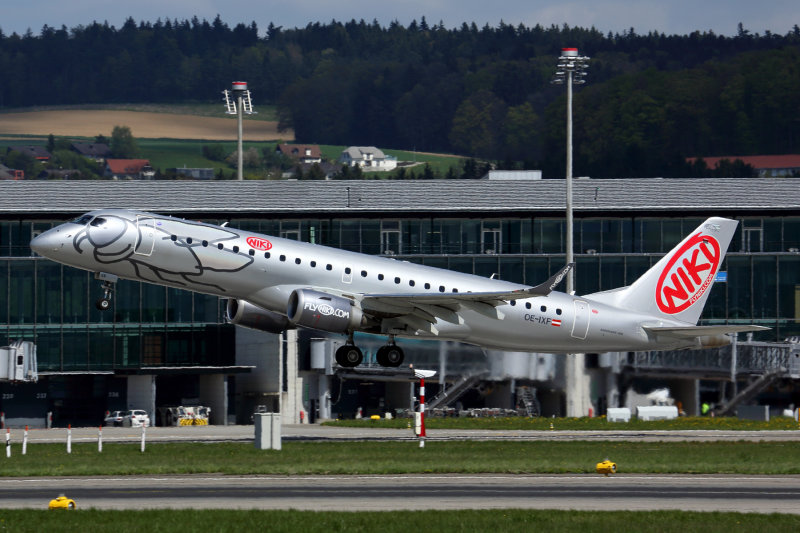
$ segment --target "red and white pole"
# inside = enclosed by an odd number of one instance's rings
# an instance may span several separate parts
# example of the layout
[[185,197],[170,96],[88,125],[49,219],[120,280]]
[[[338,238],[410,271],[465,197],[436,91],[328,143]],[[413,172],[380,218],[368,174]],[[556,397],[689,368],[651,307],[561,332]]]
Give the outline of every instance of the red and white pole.
[[10,435],[10,429],[6,428],[7,429],[6,436],[6,457],[9,458],[11,457]]
[[426,435],[425,428],[425,380],[423,376],[420,379],[420,435],[419,433],[420,441],[420,448],[424,448],[425,444],[425,439]]

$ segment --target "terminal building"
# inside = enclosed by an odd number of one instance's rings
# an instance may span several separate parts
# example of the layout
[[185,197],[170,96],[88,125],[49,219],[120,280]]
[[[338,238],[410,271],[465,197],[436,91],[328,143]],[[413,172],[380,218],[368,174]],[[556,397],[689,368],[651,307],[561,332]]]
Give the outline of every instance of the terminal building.
[[[340,338],[310,331],[290,331],[278,336],[226,324],[224,299],[121,279],[110,311],[99,312],[93,304],[103,291],[92,274],[34,256],[27,243],[48,228],[97,208],[129,208],[220,224],[355,251],[533,285],[540,283],[565,264],[564,180],[501,180],[407,181],[99,181],[5,182],[0,208],[0,347],[22,340],[36,343],[39,377],[38,383],[0,383],[0,407],[8,424],[98,424],[106,411],[145,408],[156,421],[159,407],[196,404],[211,406],[211,424],[248,423],[254,410],[282,411],[284,422],[353,415],[360,407],[365,415],[412,407],[414,390],[405,376],[370,374],[369,357],[384,341],[366,336],[357,342],[366,349],[367,373],[339,370],[329,356]],[[621,406],[649,387],[668,386],[691,415],[702,399],[723,397],[769,370],[778,374],[771,393],[783,403],[800,403],[788,383],[798,374],[794,347],[784,341],[800,338],[800,183],[795,179],[736,179],[675,180],[657,179],[575,180],[573,197],[577,295],[628,285],[709,215],[735,218],[741,222],[721,269],[728,275],[713,286],[700,324],[754,323],[772,328],[754,338],[740,338],[737,351],[569,355],[491,352],[460,344],[402,340],[408,363],[439,372],[431,385],[433,393],[447,391],[450,406],[528,409],[533,414],[600,414],[608,407]],[[577,385],[568,381],[576,374],[582,376]]]

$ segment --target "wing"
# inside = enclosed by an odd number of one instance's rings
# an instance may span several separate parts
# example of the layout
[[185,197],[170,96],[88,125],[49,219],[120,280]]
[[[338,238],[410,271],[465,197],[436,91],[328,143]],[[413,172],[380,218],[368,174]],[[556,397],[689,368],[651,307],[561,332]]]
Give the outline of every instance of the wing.
[[383,333],[402,331],[409,333],[419,331],[438,334],[434,324],[439,320],[455,324],[464,324],[460,313],[464,310],[474,311],[492,319],[501,319],[505,316],[497,307],[513,300],[535,297],[547,297],[574,266],[574,262],[565,266],[545,282],[534,287],[509,291],[423,294],[417,293],[385,294],[368,294],[360,295],[359,300],[363,311],[381,320],[381,328]]

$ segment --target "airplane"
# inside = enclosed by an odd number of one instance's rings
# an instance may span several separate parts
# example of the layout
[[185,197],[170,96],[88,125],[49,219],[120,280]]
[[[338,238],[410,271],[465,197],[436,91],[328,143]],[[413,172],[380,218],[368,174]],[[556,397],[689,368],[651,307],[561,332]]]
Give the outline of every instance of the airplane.
[[660,350],[722,346],[730,342],[729,334],[770,329],[754,325],[696,326],[738,221],[714,217],[707,219],[630,286],[580,296],[554,291],[574,264],[568,264],[541,285],[529,286],[426,266],[391,258],[368,255],[225,227],[134,210],[104,209],[88,213],[36,236],[30,244],[33,251],[54,261],[93,272],[102,285],[103,295],[96,304],[101,311],[110,308],[114,286],[120,277],[227,298],[226,316],[230,323],[272,333],[302,327],[347,335],[347,342],[335,352],[336,362],[343,367],[356,367],[363,361],[363,353],[352,341],[355,331],[387,336],[388,342],[376,352],[376,360],[381,366],[396,367],[403,363],[404,353],[394,340],[399,337],[457,341],[497,350],[557,353]]

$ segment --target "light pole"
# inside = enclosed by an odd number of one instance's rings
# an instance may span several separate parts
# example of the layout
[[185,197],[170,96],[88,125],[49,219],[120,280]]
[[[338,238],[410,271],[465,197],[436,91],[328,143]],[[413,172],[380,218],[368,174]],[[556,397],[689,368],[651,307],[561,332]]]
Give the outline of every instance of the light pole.
[[247,83],[240,81],[233,82],[231,91],[223,90],[226,106],[226,114],[238,114],[238,142],[237,146],[238,150],[237,179],[243,181],[243,112],[249,114],[254,114],[250,96],[250,92],[247,88]]
[[[572,163],[572,88],[573,84],[583,84],[586,70],[588,66],[589,57],[578,55],[578,48],[563,48],[557,65],[558,69],[552,81],[555,84],[567,84],[567,121],[566,128],[567,138],[566,183],[566,264],[574,262],[573,253],[573,224],[572,201],[572,176],[573,172]],[[574,269],[571,269],[567,276],[566,286],[568,295],[574,292]]]

